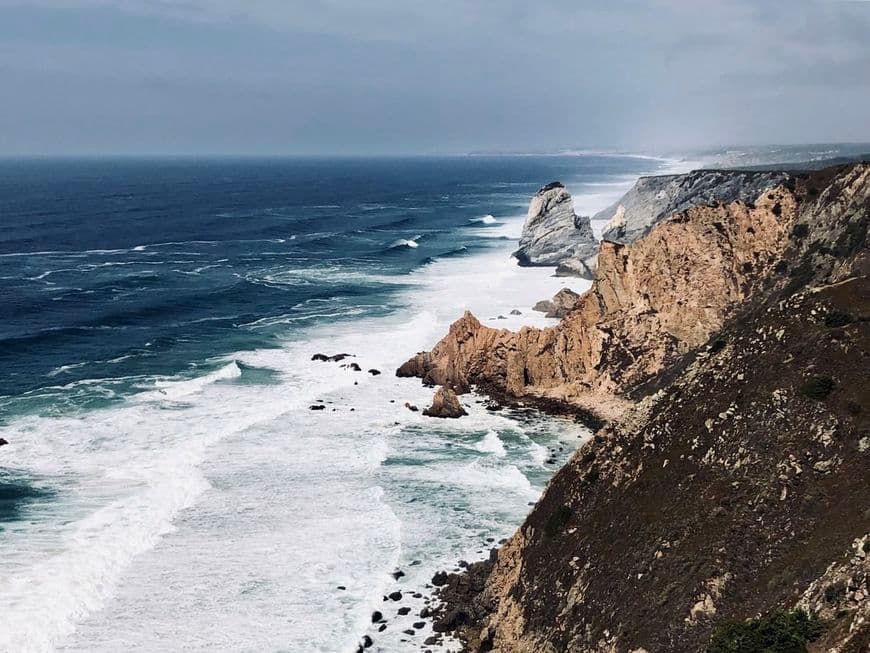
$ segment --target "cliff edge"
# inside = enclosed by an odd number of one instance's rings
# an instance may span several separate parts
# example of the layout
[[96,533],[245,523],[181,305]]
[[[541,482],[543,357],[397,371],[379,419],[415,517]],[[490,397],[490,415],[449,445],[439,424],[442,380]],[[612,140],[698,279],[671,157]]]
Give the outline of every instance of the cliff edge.
[[870,215],[870,164],[854,164],[810,173],[780,174],[777,183],[748,200],[694,204],[659,220],[643,237],[628,244],[603,243],[597,281],[557,327],[509,332],[486,328],[467,313],[431,352],[417,355],[399,371],[460,388],[495,385],[516,396],[556,395],[571,401],[587,396],[617,396],[634,401],[560,469],[518,532],[489,558],[446,580],[435,630],[455,632],[469,651],[513,653],[599,652],[642,653],[703,651],[716,627],[780,610],[806,609],[823,619],[821,633],[807,646],[810,651],[858,652],[870,649],[870,512],[865,504],[870,478],[870,262],[866,245]]

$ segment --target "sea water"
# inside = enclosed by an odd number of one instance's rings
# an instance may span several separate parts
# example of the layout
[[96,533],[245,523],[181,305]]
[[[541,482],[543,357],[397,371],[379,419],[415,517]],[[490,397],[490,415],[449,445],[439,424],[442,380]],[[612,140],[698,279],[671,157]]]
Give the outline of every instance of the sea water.
[[[640,175],[674,169],[671,161],[638,157],[586,156],[371,159],[129,160],[41,160],[0,162],[0,366],[0,433],[10,444],[0,449],[0,652],[260,651],[353,652],[364,633],[374,639],[373,651],[420,651],[431,626],[413,629],[432,573],[487,556],[489,548],[515,530],[553,472],[590,433],[574,421],[487,410],[474,394],[462,397],[470,415],[458,420],[427,419],[404,404],[425,408],[433,394],[416,379],[396,379],[394,369],[418,351],[430,348],[467,308],[488,325],[511,329],[555,324],[529,307],[566,286],[581,292],[590,282],[554,277],[549,269],[519,269],[511,259],[531,193],[550,180],[562,180],[574,195],[578,212],[591,213],[611,204]],[[312,361],[314,353],[353,355],[341,362]],[[383,633],[370,623],[373,609],[389,620]],[[401,601],[383,600],[394,590],[404,593]],[[413,608],[408,617],[396,617],[400,605]]]

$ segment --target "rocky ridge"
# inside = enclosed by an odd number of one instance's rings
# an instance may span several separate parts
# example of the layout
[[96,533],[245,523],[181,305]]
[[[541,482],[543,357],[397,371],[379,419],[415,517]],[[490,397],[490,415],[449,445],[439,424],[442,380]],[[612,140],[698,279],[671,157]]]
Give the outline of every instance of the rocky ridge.
[[713,628],[724,621],[745,619],[778,608],[806,608],[826,618],[824,635],[809,650],[855,652],[870,648],[870,604],[867,584],[870,514],[861,498],[870,486],[870,295],[867,232],[870,221],[870,164],[859,164],[794,175],[780,173],[776,184],[726,202],[702,200],[659,219],[643,238],[630,243],[603,242],[597,281],[557,327],[512,332],[487,328],[467,313],[433,349],[408,361],[398,372],[465,390],[475,384],[517,397],[552,397],[568,402],[619,397],[633,402],[559,471],[519,531],[487,560],[444,580],[437,630],[457,632],[470,652],[551,653],[566,651],[650,652],[703,650]]
[[766,190],[784,184],[789,177],[788,173],[780,171],[698,170],[685,174],[641,177],[632,188],[616,203],[594,215],[591,220],[609,220],[608,225],[604,228],[602,239],[625,244],[637,240],[664,218],[694,205],[711,205],[738,201],[749,205]]

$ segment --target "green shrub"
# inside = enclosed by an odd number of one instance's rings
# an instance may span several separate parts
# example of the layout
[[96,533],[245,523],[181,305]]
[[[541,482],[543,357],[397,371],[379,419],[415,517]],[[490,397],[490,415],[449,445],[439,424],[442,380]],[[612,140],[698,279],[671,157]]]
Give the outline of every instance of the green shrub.
[[836,385],[833,379],[829,377],[819,376],[812,378],[801,387],[801,393],[813,400],[820,401],[827,399],[832,392]]
[[807,285],[812,279],[814,275],[814,267],[809,259],[804,259],[800,264],[789,273],[790,279],[783,290],[783,294],[788,298]]
[[806,237],[809,233],[809,228],[808,224],[803,223],[799,223],[794,225],[792,230],[791,235],[794,240],[799,241]]
[[729,622],[721,625],[714,631],[706,653],[806,653],[807,649],[806,644],[815,640],[823,633],[824,625],[820,619],[801,610],[791,611],[778,610],[764,617],[740,622]]
[[834,310],[827,313],[824,320],[825,325],[830,328],[838,328],[849,324],[854,321],[854,317],[847,313],[838,310]]
[[572,514],[572,509],[566,505],[562,505],[548,518],[544,526],[544,532],[548,537],[552,537],[560,533],[561,531],[568,522]]

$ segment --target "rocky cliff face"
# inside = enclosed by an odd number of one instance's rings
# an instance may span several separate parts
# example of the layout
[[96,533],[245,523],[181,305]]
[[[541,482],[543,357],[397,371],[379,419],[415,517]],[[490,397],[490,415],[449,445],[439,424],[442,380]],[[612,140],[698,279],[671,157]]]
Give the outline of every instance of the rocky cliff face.
[[473,383],[493,387],[514,396],[534,394],[583,405],[602,405],[604,396],[623,393],[653,376],[679,356],[706,341],[729,318],[735,308],[765,280],[787,244],[795,213],[796,199],[792,190],[780,185],[749,205],[739,201],[713,206],[695,206],[674,214],[660,224],[644,239],[628,245],[603,241],[600,248],[597,279],[557,327],[545,329],[526,328],[517,333],[485,327],[469,312],[451,327],[449,334],[429,352],[420,354],[400,368],[399,375],[421,376],[427,383],[446,385],[465,392]]
[[[574,211],[573,199],[560,182],[552,182],[538,190],[531,200],[518,249],[514,254],[520,265],[556,266],[571,258],[581,262],[595,255],[597,244],[588,217],[577,216]],[[588,274],[588,270],[580,269],[584,274]]]
[[715,625],[780,609],[806,608],[826,619],[824,634],[809,650],[856,653],[870,649],[870,514],[865,499],[870,478],[870,262],[866,239],[870,220],[870,164],[858,164],[785,179],[752,201],[690,207],[664,219],[640,240],[627,245],[605,243],[597,282],[558,328],[512,333],[485,328],[467,313],[436,348],[407,362],[406,371],[458,384],[498,383],[514,393],[597,390],[627,394],[637,402],[602,430],[559,471],[518,532],[487,560],[447,579],[436,629],[458,633],[469,651],[507,653],[616,652],[694,652],[704,650]]
[[647,233],[653,225],[670,215],[694,205],[709,205],[739,201],[745,204],[751,204],[768,189],[781,185],[788,179],[789,174],[779,171],[770,172],[707,170],[699,170],[687,174],[663,176],[642,177],[636,182],[635,186],[616,203],[593,216],[592,220],[610,220],[603,233],[603,239],[615,242],[630,243]]

